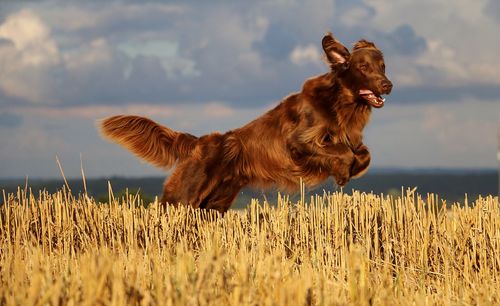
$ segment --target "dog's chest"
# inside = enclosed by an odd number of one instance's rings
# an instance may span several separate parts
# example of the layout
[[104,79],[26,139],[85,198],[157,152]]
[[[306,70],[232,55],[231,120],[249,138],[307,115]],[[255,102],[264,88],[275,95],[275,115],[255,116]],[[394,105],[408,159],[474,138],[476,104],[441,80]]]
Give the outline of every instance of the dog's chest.
[[335,130],[335,134],[338,139],[338,141],[347,145],[352,148],[357,148],[362,142],[362,134],[363,130],[367,123],[370,115],[370,111],[369,107],[363,105],[359,106],[357,105],[353,107],[340,108],[336,110],[335,119],[335,124],[330,128]]

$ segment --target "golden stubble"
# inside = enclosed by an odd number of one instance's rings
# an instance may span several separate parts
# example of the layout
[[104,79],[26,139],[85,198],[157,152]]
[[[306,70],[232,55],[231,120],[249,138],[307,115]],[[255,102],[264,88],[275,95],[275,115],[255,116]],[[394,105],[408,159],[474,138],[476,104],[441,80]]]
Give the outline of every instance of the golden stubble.
[[182,206],[162,208],[157,202],[145,207],[137,195],[129,195],[117,200],[110,194],[109,203],[98,203],[86,195],[74,196],[65,189],[53,195],[42,192],[30,195],[20,189],[17,194],[5,195],[0,211],[0,305],[292,305],[492,305],[500,303],[500,213],[498,198],[490,196],[478,199],[473,203],[453,204],[447,208],[432,194],[422,197],[409,190],[398,196],[338,192],[307,197],[303,194],[299,202],[291,202],[287,196],[279,196],[275,206],[253,200],[245,210],[231,210],[222,217],[215,212]]

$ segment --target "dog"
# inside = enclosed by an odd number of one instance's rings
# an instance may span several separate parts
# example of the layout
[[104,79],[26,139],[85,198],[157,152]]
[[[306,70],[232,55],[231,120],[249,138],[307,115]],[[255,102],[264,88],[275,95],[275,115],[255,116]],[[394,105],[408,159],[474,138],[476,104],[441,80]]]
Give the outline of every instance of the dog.
[[362,132],[369,119],[372,108],[380,108],[385,104],[381,95],[390,94],[393,83],[386,77],[383,53],[371,42],[363,40],[356,42],[351,52],[329,33],[321,41],[330,72],[306,80],[300,92],[289,95],[277,106],[260,117],[242,127],[223,133],[214,133],[199,137],[186,133],[176,132],[145,117],[121,115],[102,120],[100,126],[103,136],[125,147],[139,157],[159,167],[167,169],[175,165],[175,169],[164,185],[161,203],[176,205],[182,204],[198,208],[213,209],[225,214],[241,189],[248,184],[263,188],[275,186],[289,190],[297,189],[301,177],[305,185],[317,185],[332,175],[338,185],[343,186],[352,178],[361,177],[368,168],[371,159],[369,151],[362,141]]

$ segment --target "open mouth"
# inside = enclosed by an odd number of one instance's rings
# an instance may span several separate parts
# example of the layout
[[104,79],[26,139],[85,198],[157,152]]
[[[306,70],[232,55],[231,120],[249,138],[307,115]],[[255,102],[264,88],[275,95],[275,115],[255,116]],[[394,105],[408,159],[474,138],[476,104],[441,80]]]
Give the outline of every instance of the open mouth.
[[380,108],[384,105],[385,99],[380,96],[377,95],[370,90],[364,89],[363,89],[359,91],[360,96],[364,98],[370,105],[376,108]]

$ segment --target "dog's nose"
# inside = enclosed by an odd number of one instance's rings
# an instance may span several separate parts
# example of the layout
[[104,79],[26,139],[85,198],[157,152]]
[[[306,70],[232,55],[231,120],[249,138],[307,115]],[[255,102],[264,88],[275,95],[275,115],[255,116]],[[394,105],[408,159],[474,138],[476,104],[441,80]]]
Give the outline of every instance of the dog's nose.
[[391,82],[388,80],[383,80],[381,86],[382,84],[382,89],[384,93],[389,94],[391,91],[393,86]]

